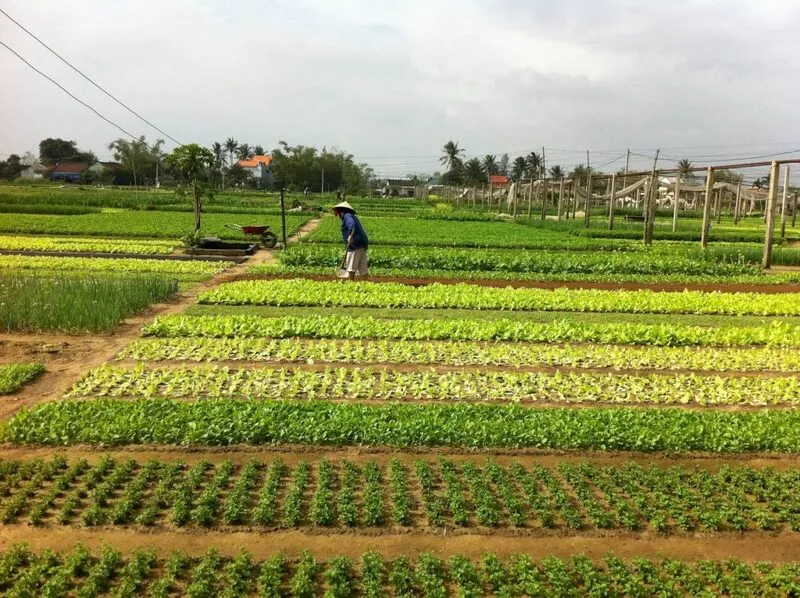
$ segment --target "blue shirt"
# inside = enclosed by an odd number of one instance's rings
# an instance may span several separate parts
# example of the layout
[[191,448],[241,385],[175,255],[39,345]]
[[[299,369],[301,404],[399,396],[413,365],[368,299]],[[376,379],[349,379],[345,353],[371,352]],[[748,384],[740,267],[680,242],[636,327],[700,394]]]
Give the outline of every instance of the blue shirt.
[[342,235],[343,241],[346,245],[352,231],[353,234],[349,247],[349,249],[357,249],[362,248],[366,249],[368,246],[368,237],[363,227],[357,217],[353,214],[349,212],[344,212],[342,219]]

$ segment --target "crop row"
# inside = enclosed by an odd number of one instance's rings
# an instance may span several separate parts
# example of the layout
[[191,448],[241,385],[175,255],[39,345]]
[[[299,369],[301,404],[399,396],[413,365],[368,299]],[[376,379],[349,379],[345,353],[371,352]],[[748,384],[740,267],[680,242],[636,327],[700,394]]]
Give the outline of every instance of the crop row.
[[707,327],[676,324],[596,323],[557,320],[545,323],[508,320],[430,319],[381,319],[359,316],[328,315],[265,317],[242,315],[220,316],[189,316],[176,315],[157,318],[143,329],[145,335],[166,338],[186,337],[223,338],[259,337],[286,338],[296,337],[342,339],[452,340],[477,341],[519,341],[541,343],[590,343],[630,345],[677,346],[749,346],[800,347],[800,326],[781,322],[755,327]]
[[161,397],[194,399],[231,398],[258,400],[278,399],[447,401],[452,402],[490,401],[565,403],[680,405],[687,404],[718,406],[751,405],[800,405],[800,377],[725,377],[689,374],[634,376],[621,374],[563,373],[464,370],[460,371],[397,371],[339,367],[316,370],[277,368],[232,368],[209,365],[177,368],[145,368],[142,364],[133,369],[104,365],[91,371],[67,393],[66,398],[116,397],[137,398]]
[[786,471],[724,466],[717,471],[676,467],[641,466],[631,463],[620,466],[562,463],[552,468],[518,462],[505,466],[488,459],[481,465],[468,461],[418,459],[410,466],[393,459],[387,463],[320,460],[314,463],[302,461],[290,468],[277,458],[268,463],[253,459],[238,467],[227,460],[216,466],[204,461],[189,465],[178,462],[120,460],[104,457],[94,464],[60,457],[47,461],[0,461],[0,520],[3,524],[122,525],[185,527],[247,526],[268,528],[321,527],[473,527],[549,530],[622,529],[632,531],[649,529],[656,532],[776,530],[786,528],[800,532],[800,499],[794,489],[800,481],[800,469]]
[[0,395],[12,393],[19,389],[21,386],[34,379],[45,372],[45,367],[39,363],[13,363],[9,364],[0,364]]
[[125,258],[52,257],[7,255],[0,257],[0,270],[7,270],[36,274],[42,271],[53,272],[76,271],[95,274],[102,273],[150,273],[181,277],[188,280],[199,280],[207,278],[222,271],[231,265],[231,262],[219,261],[172,260]]
[[13,250],[75,252],[123,253],[144,254],[170,254],[178,242],[167,240],[154,240],[138,239],[132,240],[68,237],[28,236],[16,236],[0,235],[0,250]]
[[234,360],[241,361],[270,361],[308,363],[348,363],[363,364],[376,363],[471,366],[544,367],[638,369],[717,371],[769,371],[800,372],[800,353],[774,348],[753,348],[635,347],[620,345],[568,345],[513,343],[484,343],[465,341],[353,340],[309,339],[219,338],[189,337],[185,338],[153,338],[137,339],[120,352],[118,358],[145,361],[179,360],[202,361]]
[[702,560],[694,563],[665,559],[659,561],[637,558],[627,562],[608,554],[603,561],[593,561],[580,554],[567,559],[548,557],[536,561],[523,553],[503,559],[489,552],[474,561],[460,554],[443,560],[425,552],[416,558],[398,557],[390,561],[371,551],[354,560],[343,556],[326,555],[327,560],[319,560],[307,550],[294,560],[279,554],[259,562],[244,550],[235,557],[222,557],[214,548],[194,559],[177,550],[168,559],[160,559],[152,552],[140,549],[126,556],[109,546],[94,555],[80,544],[69,553],[33,552],[19,544],[0,554],[0,590],[10,596],[87,596],[110,595],[122,597],[187,595],[196,598],[247,596],[309,598],[323,595],[330,598],[361,597],[429,598],[494,596],[641,596],[726,595],[792,596],[800,589],[800,565],[793,563],[774,564],[765,562],[750,564],[734,559],[723,561]]
[[397,403],[372,405],[323,401],[289,401],[212,399],[194,402],[159,399],[124,400],[119,399],[50,401],[17,412],[3,428],[3,438],[10,442],[56,445],[85,444],[184,444],[223,445],[304,444],[350,446],[426,446],[489,447],[734,453],[747,452],[800,452],[800,410],[729,411],[616,407],[530,409],[517,406],[462,403],[421,405]]
[[461,284],[450,285],[434,284],[417,287],[394,283],[322,281],[292,279],[277,280],[240,281],[224,284],[200,295],[198,302],[208,304],[245,305],[293,305],[331,307],[436,308],[603,312],[742,315],[800,315],[800,295],[795,293],[779,294],[701,292],[697,291],[669,292],[580,289],[534,289],[492,288],[477,285]]

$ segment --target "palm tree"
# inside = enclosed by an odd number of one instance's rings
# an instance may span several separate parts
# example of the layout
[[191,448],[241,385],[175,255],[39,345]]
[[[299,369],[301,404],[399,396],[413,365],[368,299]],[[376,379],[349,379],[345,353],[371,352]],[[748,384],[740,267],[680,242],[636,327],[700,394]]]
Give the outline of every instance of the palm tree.
[[239,146],[237,152],[237,157],[241,160],[245,160],[249,159],[253,156],[253,152],[249,145],[245,143],[240,145]]
[[461,166],[462,162],[461,156],[465,153],[464,149],[458,147],[458,143],[451,140],[444,145],[442,151],[444,155],[440,157],[440,162],[450,170],[454,170]]
[[563,169],[560,165],[555,165],[549,169],[550,177],[555,180],[560,180],[565,177],[565,173]]
[[265,153],[264,147],[260,145],[256,145],[253,149],[254,156],[255,155],[264,155]]
[[511,172],[511,176],[512,180],[518,181],[523,178],[526,172],[527,166],[527,162],[524,157],[520,156],[515,159],[512,166]]
[[463,165],[463,178],[466,185],[473,186],[478,183],[486,181],[486,173],[483,166],[478,158],[472,158]]
[[229,164],[232,166],[234,162],[233,157],[238,148],[238,142],[232,137],[227,139],[224,145],[225,149],[229,152]]
[[678,164],[678,176],[681,178],[694,178],[694,174],[691,170],[693,166],[691,161],[687,159],[681,159]]
[[527,175],[532,178],[535,177],[539,178],[542,174],[542,160],[540,155],[535,152],[531,152],[525,159]]
[[225,149],[220,142],[214,142],[212,145],[212,151],[214,155],[215,160],[215,164],[218,168],[222,167],[225,163],[225,157],[224,153]]
[[483,159],[483,169],[487,175],[494,175],[499,174],[499,166],[495,155],[486,155]]

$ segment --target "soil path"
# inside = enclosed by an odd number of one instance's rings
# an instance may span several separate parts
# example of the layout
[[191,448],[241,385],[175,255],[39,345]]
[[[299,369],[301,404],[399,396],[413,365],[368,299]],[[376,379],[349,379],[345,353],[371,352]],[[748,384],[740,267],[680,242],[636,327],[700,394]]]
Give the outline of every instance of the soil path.
[[[243,274],[248,266],[276,262],[274,251],[260,250],[250,258],[175,296],[170,302],[153,305],[145,311],[130,319],[110,333],[102,335],[4,334],[0,335],[0,362],[7,362],[25,355],[38,355],[48,369],[36,382],[25,386],[15,394],[0,397],[0,420],[9,419],[18,409],[60,396],[92,369],[114,358],[121,349],[138,336],[143,325],[152,321],[154,317],[179,313],[194,303],[199,294]],[[287,240],[292,243],[314,230],[319,223],[318,217],[306,223]],[[58,347],[62,347],[63,353],[59,353]],[[52,359],[47,357],[48,353],[53,355]]]
[[242,531],[198,530],[177,530],[107,527],[94,528],[54,527],[33,528],[27,525],[2,526],[0,550],[6,550],[15,543],[26,542],[34,551],[47,548],[57,551],[70,551],[79,542],[94,552],[106,544],[125,552],[140,548],[153,550],[160,556],[167,556],[178,549],[194,556],[202,556],[210,546],[216,546],[222,555],[233,557],[244,547],[255,559],[264,559],[279,552],[289,557],[297,557],[305,549],[322,558],[334,555],[344,555],[355,559],[368,550],[379,551],[384,559],[402,556],[415,556],[423,552],[429,552],[443,558],[460,553],[477,560],[484,552],[492,552],[504,557],[518,553],[525,553],[536,559],[548,556],[567,558],[576,554],[583,554],[593,559],[600,559],[610,553],[627,560],[637,557],[666,557],[684,560],[711,559],[722,560],[734,557],[746,561],[763,561],[784,562],[797,560],[798,535],[794,533],[768,534],[764,533],[722,534],[711,536],[667,537],[645,534],[607,534],[600,536],[511,537],[471,534],[448,535],[447,530],[437,533],[406,533],[371,535],[362,533],[333,531],[316,534],[295,530],[262,533]]

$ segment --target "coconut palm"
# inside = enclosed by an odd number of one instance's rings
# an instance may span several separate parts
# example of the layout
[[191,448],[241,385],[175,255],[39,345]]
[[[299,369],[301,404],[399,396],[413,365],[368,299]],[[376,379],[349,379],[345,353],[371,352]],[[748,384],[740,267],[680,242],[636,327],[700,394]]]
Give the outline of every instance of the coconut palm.
[[478,158],[473,158],[464,163],[462,171],[464,181],[466,185],[473,186],[479,183],[486,181],[486,172],[484,171],[484,167]]
[[488,155],[484,156],[482,165],[484,170],[487,175],[494,175],[499,174],[499,166],[495,155]]
[[531,152],[525,159],[526,167],[526,175],[532,178],[535,177],[539,178],[542,174],[542,159],[540,155],[535,152]]
[[252,158],[253,152],[249,145],[245,143],[240,145],[239,146],[237,152],[237,157],[241,160],[246,160]]
[[265,155],[265,151],[262,145],[256,145],[252,150],[254,155]]
[[681,159],[678,164],[678,176],[682,178],[694,178],[694,175],[691,169],[693,168],[692,162],[687,159]]
[[511,178],[517,182],[525,176],[527,168],[527,163],[526,158],[520,156],[515,159],[512,166],[511,173]]
[[227,139],[224,145],[225,149],[229,152],[229,164],[233,166],[234,160],[233,161],[234,154],[238,148],[238,142],[232,137]]
[[555,180],[559,180],[565,178],[565,173],[563,169],[560,165],[555,165],[549,169],[550,177]]
[[458,143],[451,140],[446,143],[442,149],[443,154],[440,158],[440,162],[450,170],[454,170],[462,165],[462,160],[461,156],[465,153],[464,149],[458,147]]

